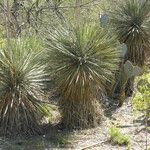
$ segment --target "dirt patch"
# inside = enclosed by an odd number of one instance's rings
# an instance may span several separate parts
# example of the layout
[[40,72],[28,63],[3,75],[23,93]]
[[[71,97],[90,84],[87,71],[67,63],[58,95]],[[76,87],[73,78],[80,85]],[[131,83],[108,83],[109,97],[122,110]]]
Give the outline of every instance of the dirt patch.
[[[111,116],[112,117],[105,117],[103,122],[102,125],[96,128],[89,129],[85,130],[76,130],[72,131],[62,130],[59,126],[54,124],[51,126],[46,127],[45,132],[43,135],[26,138],[20,136],[9,139],[10,138],[0,138],[0,149],[5,150],[61,150],[115,150],[127,150],[127,146],[123,146],[113,145],[109,140],[108,129],[113,126],[117,127],[124,134],[129,136],[130,138],[130,143],[131,141],[130,148],[132,150],[146,150],[146,134],[145,127],[143,123],[143,119],[141,114],[136,114],[133,110],[130,100],[128,100],[122,107],[114,110]],[[148,145],[150,145],[150,133],[148,133],[147,136],[148,141]]]

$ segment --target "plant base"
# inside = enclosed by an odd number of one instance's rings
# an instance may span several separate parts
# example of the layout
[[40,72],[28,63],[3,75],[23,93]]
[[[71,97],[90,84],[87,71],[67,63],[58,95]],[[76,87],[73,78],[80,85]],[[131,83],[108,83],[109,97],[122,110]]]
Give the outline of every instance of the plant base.
[[97,99],[86,102],[73,101],[69,101],[66,104],[66,102],[62,100],[60,100],[60,105],[58,106],[61,106],[60,109],[62,116],[62,123],[65,128],[71,128],[69,129],[78,128],[76,129],[83,128],[87,128],[94,127],[98,126],[101,122],[102,117],[102,113],[100,104]]

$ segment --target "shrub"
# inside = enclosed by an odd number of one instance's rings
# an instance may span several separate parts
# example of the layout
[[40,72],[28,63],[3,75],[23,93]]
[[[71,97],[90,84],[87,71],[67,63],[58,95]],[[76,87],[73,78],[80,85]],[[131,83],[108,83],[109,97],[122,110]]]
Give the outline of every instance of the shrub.
[[129,137],[125,135],[124,135],[120,132],[118,128],[114,127],[112,127],[109,129],[109,133],[110,139],[114,144],[123,145],[128,145],[130,142]]
[[62,97],[60,101],[60,109],[62,113],[62,121],[65,126],[73,128],[76,127],[87,127],[96,126],[100,122],[101,118],[101,110],[99,102],[96,97],[99,90],[103,93],[105,91],[105,87],[106,81],[111,82],[112,77],[118,66],[120,54],[119,50],[117,49],[118,43],[115,38],[110,36],[106,31],[98,26],[85,26],[87,25],[74,28],[68,28],[60,27],[54,31],[50,31],[46,38],[47,40],[47,61],[50,67],[50,71],[54,79],[57,86]]
[[150,74],[148,73],[146,73],[141,76],[142,77],[137,78],[136,82],[137,84],[136,83],[136,88],[137,90],[133,99],[133,105],[134,109],[142,112],[145,114],[147,114],[147,117],[150,118]]
[[39,60],[41,52],[32,50],[37,47],[31,47],[32,43],[32,40],[13,40],[7,47],[3,47],[0,51],[0,126],[5,133],[12,132],[20,133],[21,132],[31,134],[36,132],[40,132],[39,126],[41,122],[42,117],[47,114],[48,110],[46,104],[44,104],[42,100],[43,93],[41,89],[42,81],[45,80],[45,65],[42,65]]

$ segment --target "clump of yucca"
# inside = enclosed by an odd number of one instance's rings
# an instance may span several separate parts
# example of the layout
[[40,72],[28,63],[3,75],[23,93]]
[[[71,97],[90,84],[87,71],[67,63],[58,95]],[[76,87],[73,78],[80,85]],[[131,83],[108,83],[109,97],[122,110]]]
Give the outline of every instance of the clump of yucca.
[[134,65],[143,66],[145,59],[145,54],[150,48],[150,1],[148,0],[142,0],[144,1],[138,0],[126,0],[116,7],[116,9],[112,12],[111,13],[111,22],[114,27],[119,39],[121,43],[125,43],[126,44],[128,48],[125,60],[130,60]]
[[11,41],[7,47],[3,47],[0,51],[0,127],[5,133],[14,132],[18,133],[22,132],[23,133],[32,134],[36,132],[40,132],[39,126],[41,122],[42,117],[47,114],[47,110],[42,100],[43,93],[41,89],[42,82],[45,78],[45,66],[39,61],[41,52],[38,51],[38,44],[33,43],[32,44],[33,40],[27,40],[19,40]]
[[61,27],[49,32],[46,38],[47,48],[47,61],[49,65],[51,73],[54,78],[56,84],[62,97],[59,103],[60,108],[62,115],[62,121],[65,126],[70,128],[81,127],[87,127],[96,126],[100,122],[102,115],[100,104],[96,97],[98,92],[104,92],[104,88],[107,81],[111,81],[113,74],[116,70],[118,65],[119,59],[119,52],[117,49],[118,43],[115,38],[110,36],[106,31],[98,26],[85,26],[87,25],[74,28],[67,28]]

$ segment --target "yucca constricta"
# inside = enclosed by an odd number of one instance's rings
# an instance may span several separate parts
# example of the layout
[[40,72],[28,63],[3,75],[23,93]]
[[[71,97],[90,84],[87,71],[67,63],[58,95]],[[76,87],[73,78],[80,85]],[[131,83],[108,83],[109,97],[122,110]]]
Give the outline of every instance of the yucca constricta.
[[143,66],[145,59],[145,53],[150,47],[150,1],[148,0],[126,0],[120,4],[115,11],[111,12],[111,22],[113,25],[120,41],[121,43],[125,43],[127,45],[128,49],[125,61],[128,60],[129,60],[135,65]]
[[[47,112],[42,101],[41,97],[43,94],[40,87],[42,82],[45,78],[45,66],[41,64],[39,60],[40,56],[40,52],[36,49],[39,44],[32,43],[34,40],[25,40],[21,40],[11,41],[7,47],[0,50],[0,126],[2,130],[6,133],[11,132],[18,132],[16,133],[22,132],[26,134],[32,134],[40,131],[39,125],[42,118]],[[33,51],[33,44],[35,49]]]
[[78,127],[82,128],[86,127],[95,126],[100,122],[102,115],[100,106],[99,102],[96,97],[98,91],[103,92],[105,85],[106,81],[111,81],[113,74],[117,68],[119,60],[119,51],[117,48],[118,44],[115,39],[115,38],[110,36],[106,31],[98,26],[88,26],[86,25],[75,28],[71,28],[69,29],[61,27],[49,32],[46,38],[47,48],[47,60],[49,64],[51,72],[55,80],[55,82],[59,90],[62,97],[59,104],[62,115],[62,122],[65,127],[73,128]]
[[[146,54],[147,52],[150,48],[150,1],[148,0],[124,0],[126,1],[120,3],[112,13],[111,11],[111,22],[116,32],[121,43],[125,43],[127,46],[127,53],[126,53],[124,61],[126,62],[128,59],[134,65],[139,65],[137,66],[143,67],[144,63],[146,60]],[[133,92],[133,84],[134,78],[130,79],[129,78],[126,87],[126,96],[131,96]]]

